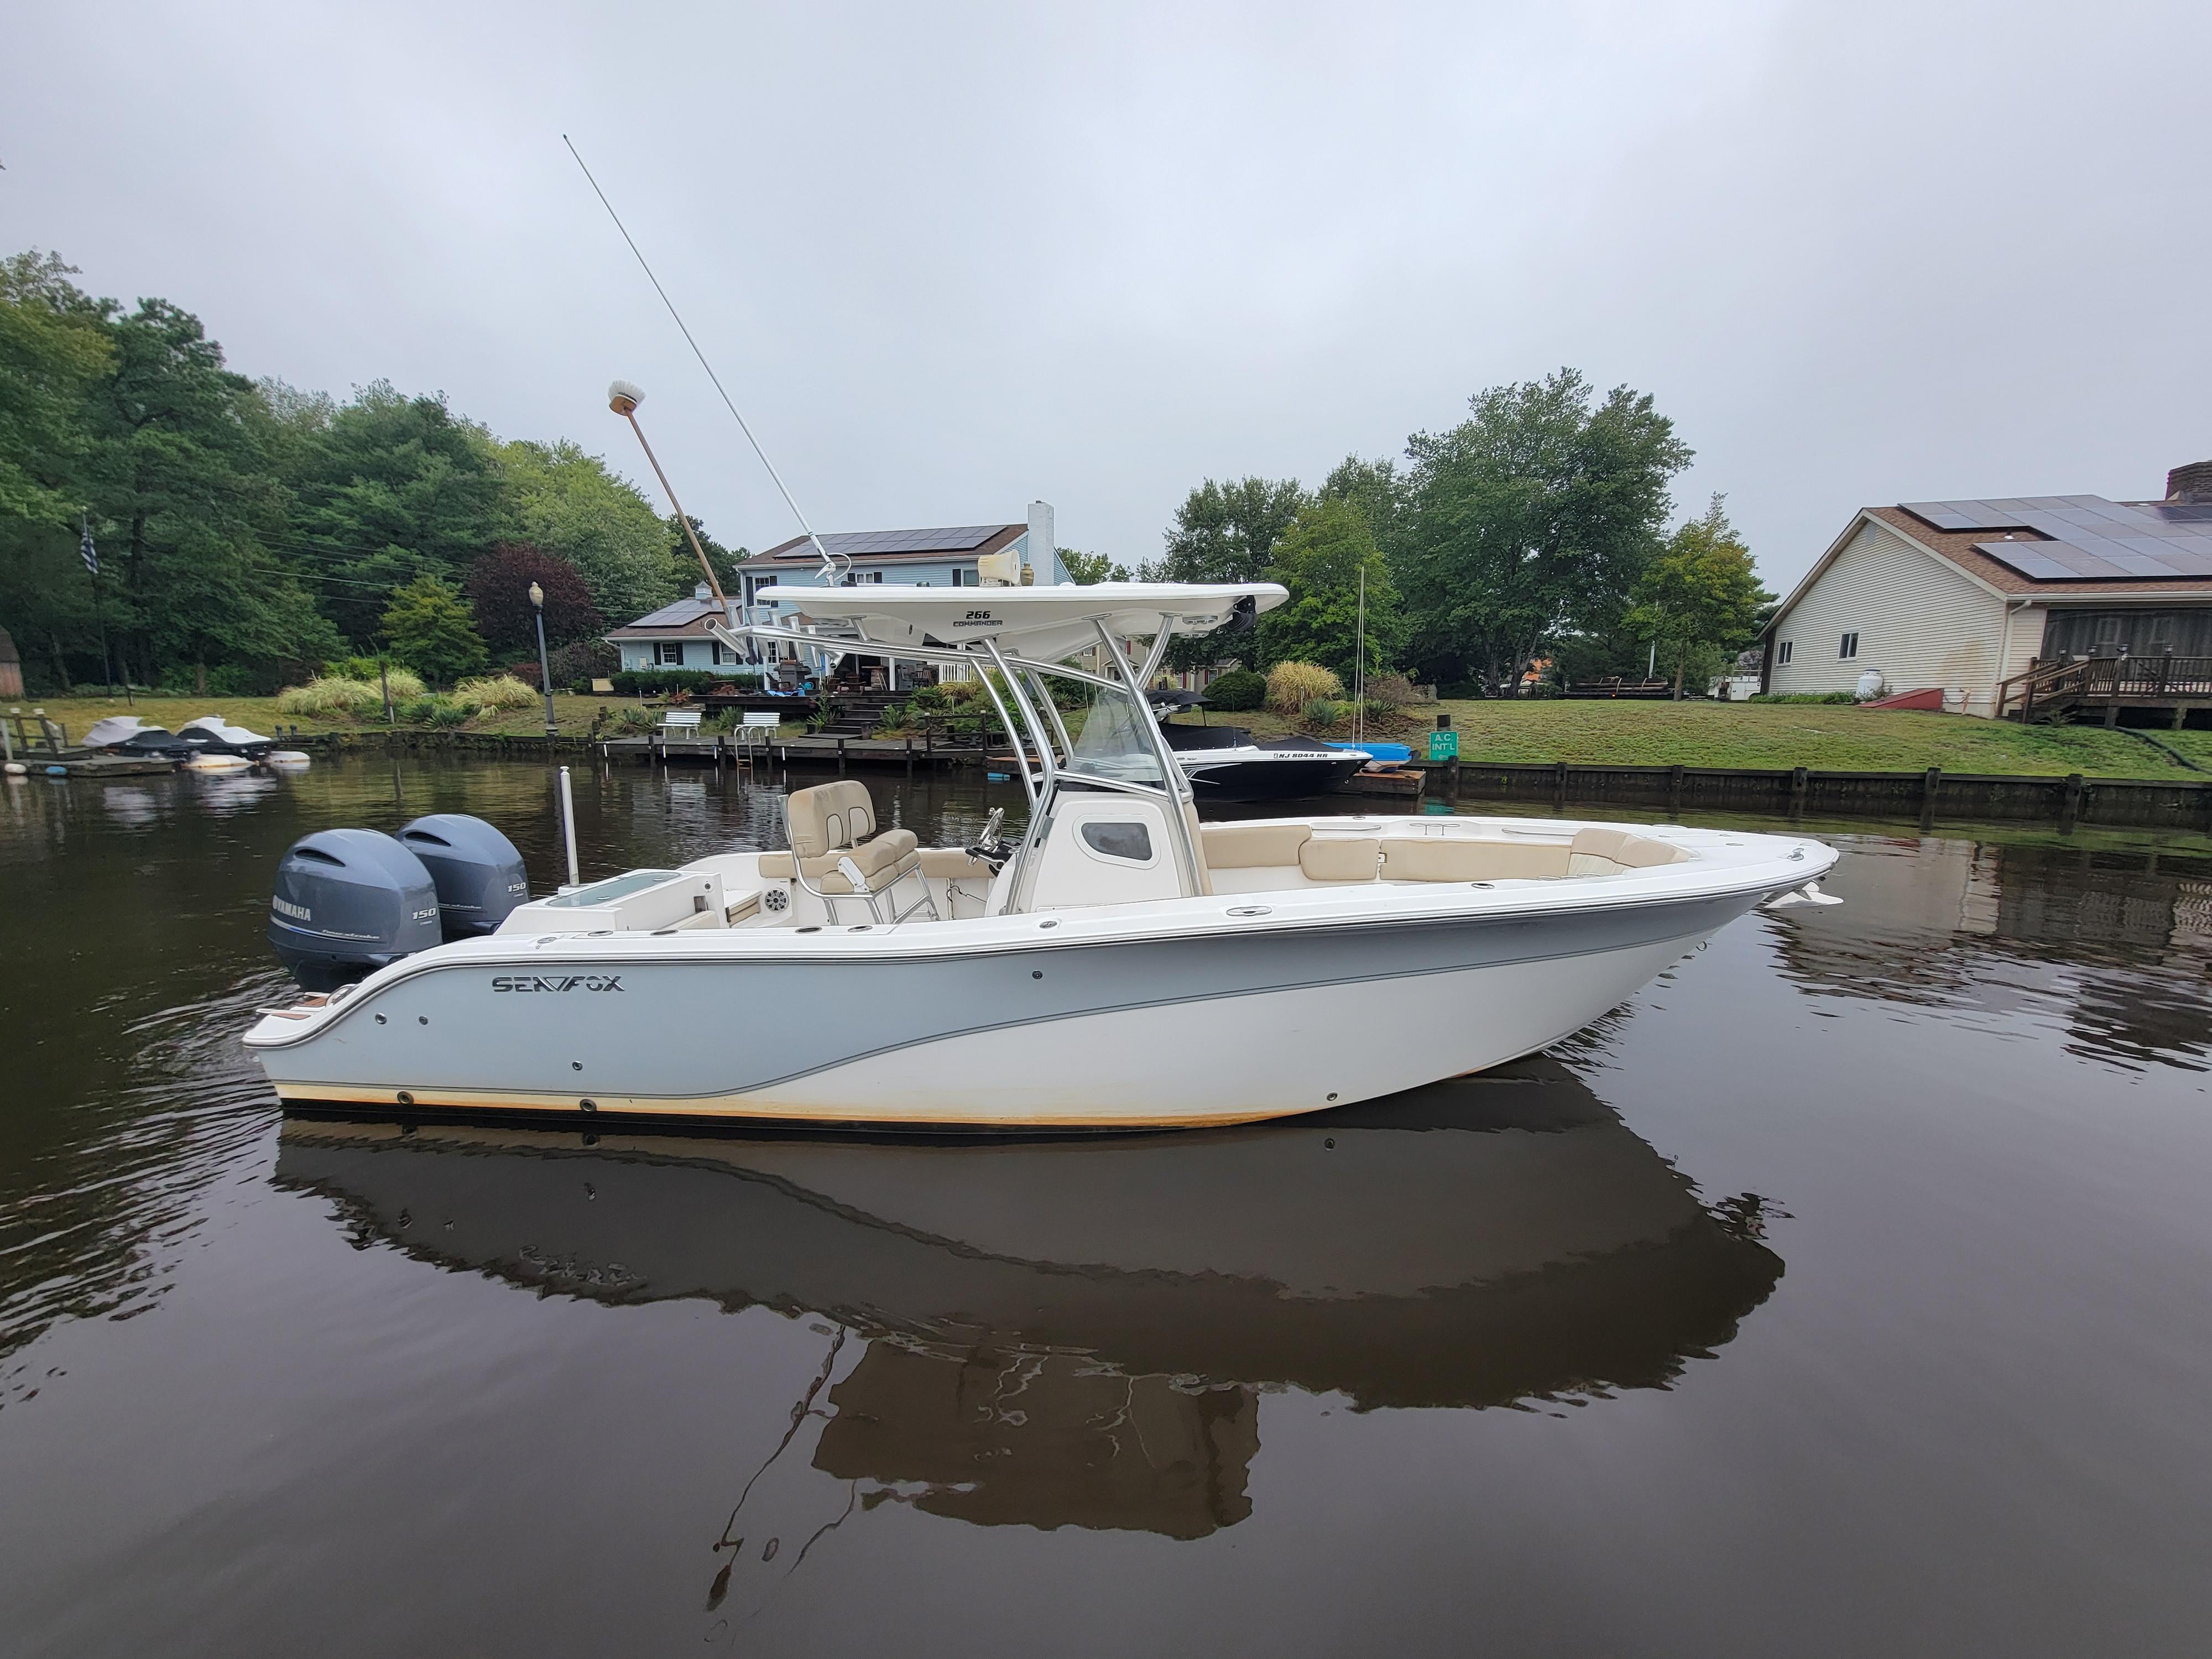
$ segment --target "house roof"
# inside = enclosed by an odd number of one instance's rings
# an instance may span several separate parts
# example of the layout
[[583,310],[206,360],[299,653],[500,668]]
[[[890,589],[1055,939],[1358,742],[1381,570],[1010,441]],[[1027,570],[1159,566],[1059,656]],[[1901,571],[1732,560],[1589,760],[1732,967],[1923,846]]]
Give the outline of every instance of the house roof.
[[[819,539],[833,556],[890,565],[942,562],[949,558],[966,560],[1000,550],[1027,532],[1027,524],[994,524],[974,526],[853,532],[824,532]],[[739,568],[747,571],[788,570],[792,565],[818,562],[820,556],[811,538],[799,535],[742,562]]]
[[709,637],[710,624],[726,622],[726,618],[714,601],[687,598],[666,605],[629,623],[609,631],[604,637],[611,641]]
[[[1987,591],[2011,599],[2031,599],[2047,605],[2127,599],[2212,603],[2212,576],[2151,578],[2127,576],[2102,579],[2037,577],[2025,573],[1982,549],[1984,544],[2002,547],[2008,540],[2026,545],[2056,542],[2057,538],[2023,524],[2008,529],[1989,526],[1944,530],[1919,513],[1900,505],[1862,507],[1773,614],[1768,632],[1790,613],[1845,549],[1863,523],[1875,522],[1954,567]],[[2071,497],[2055,500],[2100,502],[2107,509],[2166,507],[2164,503],[2112,503],[2097,497]],[[1922,503],[1919,508],[1956,507],[1965,503]]]
[[[2050,514],[2007,511],[2008,503],[1924,503],[1864,509],[1866,514],[2005,593],[2056,597],[2122,593],[2172,593],[2212,599],[2212,568],[2203,575],[2124,574],[2095,550],[2106,544],[2103,536],[2064,538],[2025,520],[2063,529],[2064,521]],[[2203,534],[2169,544],[2182,549],[2212,541],[2212,508],[2172,508],[2162,503],[2113,503],[2099,497],[2046,498],[2066,503],[2094,503],[2107,525],[2128,527],[2124,515],[2160,524],[2178,511],[2204,515]],[[2033,568],[2055,571],[2065,567],[2112,569],[2113,574],[2031,574],[2002,556],[2008,544],[2030,549],[2039,544],[2050,546],[2051,553],[2027,556]],[[1942,527],[1940,519],[1984,519],[1983,524],[1953,529]],[[1987,508],[1979,514],[1946,511],[1961,507]]]

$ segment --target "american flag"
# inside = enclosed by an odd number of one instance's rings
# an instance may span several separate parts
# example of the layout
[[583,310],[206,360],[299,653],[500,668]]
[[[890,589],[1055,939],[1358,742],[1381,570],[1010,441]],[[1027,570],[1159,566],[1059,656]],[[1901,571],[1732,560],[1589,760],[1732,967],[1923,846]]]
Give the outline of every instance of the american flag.
[[82,528],[81,544],[81,556],[89,574],[96,579],[100,572],[99,559],[93,537],[87,522]]

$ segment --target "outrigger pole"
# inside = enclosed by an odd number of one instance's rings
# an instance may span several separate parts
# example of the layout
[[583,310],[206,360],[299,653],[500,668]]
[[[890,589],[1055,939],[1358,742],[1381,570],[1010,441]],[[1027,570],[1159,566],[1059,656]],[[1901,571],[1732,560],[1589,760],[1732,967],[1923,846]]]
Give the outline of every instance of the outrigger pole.
[[[564,133],[562,140],[647,276],[718,393],[822,560],[821,580],[827,585],[835,585],[841,575],[849,571],[851,560],[830,554],[813,528],[716,374],[633,238],[570,139]],[[662,480],[665,489],[667,483],[664,474]],[[628,413],[617,407],[617,412]]]

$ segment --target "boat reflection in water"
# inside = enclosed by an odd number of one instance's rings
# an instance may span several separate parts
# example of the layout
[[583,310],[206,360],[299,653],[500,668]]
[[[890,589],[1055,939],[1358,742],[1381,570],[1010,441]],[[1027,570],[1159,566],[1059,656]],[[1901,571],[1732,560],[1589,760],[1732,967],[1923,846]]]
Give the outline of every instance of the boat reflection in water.
[[[330,1198],[355,1227],[434,1265],[613,1304],[690,1297],[831,1322],[823,1366],[792,1421],[819,1424],[811,1454],[818,1523],[773,1528],[791,1543],[885,1501],[983,1525],[1133,1528],[1193,1539],[1244,1519],[1263,1391],[1281,1387],[1346,1395],[1355,1407],[1476,1407],[1668,1384],[1691,1358],[1709,1356],[1772,1291],[1783,1263],[1760,1240],[1763,1205],[1751,1197],[1711,1209],[1569,1070],[1542,1059],[1319,1116],[1229,1130],[1088,1141],[928,1142],[811,1138],[690,1139],[289,1120],[276,1180]],[[763,1493],[736,1494],[724,1547],[757,1526]]]

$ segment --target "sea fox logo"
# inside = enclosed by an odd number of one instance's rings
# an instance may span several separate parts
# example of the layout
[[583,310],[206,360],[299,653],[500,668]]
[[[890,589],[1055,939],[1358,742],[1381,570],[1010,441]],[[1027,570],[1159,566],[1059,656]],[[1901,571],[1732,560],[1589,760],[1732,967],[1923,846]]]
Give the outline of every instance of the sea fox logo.
[[557,976],[498,976],[492,980],[494,993],[565,993],[580,989],[591,992],[623,992],[619,975],[587,975]]

